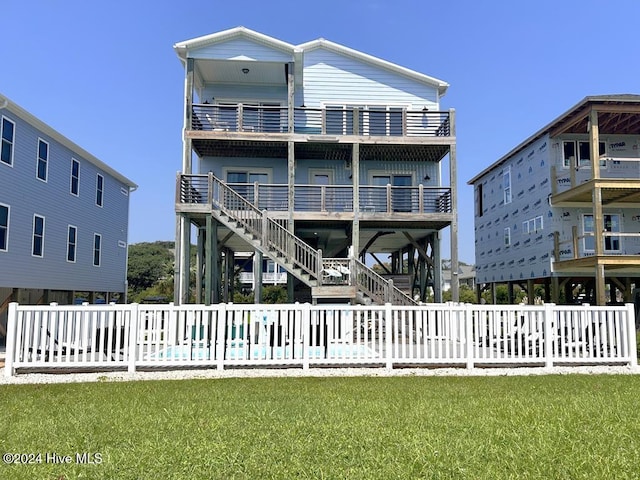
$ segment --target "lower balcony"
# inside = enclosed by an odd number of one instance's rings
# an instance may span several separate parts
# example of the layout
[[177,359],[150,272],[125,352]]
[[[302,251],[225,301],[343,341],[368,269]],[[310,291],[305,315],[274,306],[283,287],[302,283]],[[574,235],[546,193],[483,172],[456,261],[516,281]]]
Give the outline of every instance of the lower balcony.
[[[554,232],[554,272],[583,272],[591,274],[597,265],[602,265],[609,271],[614,270],[621,274],[627,274],[640,275],[640,252],[632,251],[624,247],[625,239],[635,245],[640,237],[640,233],[622,232],[602,232],[603,237],[604,253],[596,255],[593,246],[595,242],[594,233],[589,232],[583,235],[579,235],[577,227],[573,227],[571,239],[559,241],[559,232]],[[585,242],[592,247],[585,249]]]
[[[450,187],[402,186],[360,186],[358,193],[358,205],[354,205],[354,187],[350,185],[321,185],[295,184],[292,206],[294,214],[299,213],[301,217],[309,218],[316,214],[347,214],[350,218],[357,211],[362,218],[383,216],[393,214],[395,219],[404,215],[411,217],[417,215],[449,215],[453,213]],[[212,177],[200,174],[178,174],[176,197],[176,208],[184,212],[201,212],[214,202],[224,202],[224,198],[219,198],[220,192],[214,191]],[[229,186],[260,209],[284,215],[290,211],[288,188],[287,184],[230,183]]]

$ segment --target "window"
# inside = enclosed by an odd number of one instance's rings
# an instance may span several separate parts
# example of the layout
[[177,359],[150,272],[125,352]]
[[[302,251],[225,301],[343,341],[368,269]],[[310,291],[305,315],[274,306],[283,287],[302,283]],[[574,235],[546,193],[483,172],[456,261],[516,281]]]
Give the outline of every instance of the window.
[[503,184],[504,200],[504,204],[508,204],[512,202],[511,187],[511,181],[510,168],[507,168],[503,175]]
[[[230,170],[226,171],[226,180],[230,187],[249,202],[254,202],[255,198],[254,185],[255,181],[260,185],[269,184],[269,173],[266,169],[262,172],[261,169],[254,169],[252,170]],[[261,202],[261,208],[266,208],[264,204]]]
[[575,164],[576,155],[575,150],[575,142],[571,141],[564,141],[563,144],[563,167],[568,168]]
[[79,195],[79,176],[80,164],[77,160],[73,159],[71,161],[71,169],[70,192],[71,194],[77,196]]
[[534,220],[534,231],[537,232],[542,230],[543,228],[543,217],[541,216],[536,216]]
[[68,227],[67,252],[67,261],[70,262],[75,263],[76,259],[77,234],[77,227],[70,225]]
[[522,225],[522,234],[525,235],[535,233],[543,229],[543,216],[537,216],[537,217],[524,221]]
[[14,136],[15,124],[11,121],[3,117],[1,127],[1,139],[0,158],[0,162],[4,163],[10,166],[14,165],[13,164],[13,154]]
[[[386,136],[401,136],[404,134],[403,129],[403,113],[406,107],[402,106],[374,105],[351,105],[347,104],[337,105],[325,105],[325,130],[327,134],[350,135],[354,134],[359,135]],[[355,132],[354,119],[354,113],[357,114],[358,128]]]
[[476,188],[476,196],[477,194],[476,203],[476,207],[477,209],[476,214],[479,218],[483,216],[483,187],[481,183],[479,183]]
[[9,218],[9,206],[0,204],[0,251],[7,251],[8,249]]
[[504,229],[504,245],[506,246],[510,246],[511,242],[510,227],[508,227]]
[[[595,238],[593,234],[594,232],[594,219],[592,214],[585,214],[583,217],[583,233],[584,237],[583,242],[584,252],[595,252]],[[620,214],[603,214],[604,226],[604,231],[612,233],[620,232]],[[620,251],[620,237],[616,236],[606,235],[604,238],[604,248],[605,252],[615,252]]]
[[[591,165],[590,144],[588,141],[565,141],[563,144],[563,165],[566,169],[572,166],[578,167],[587,167]],[[605,155],[606,151],[606,142],[599,142],[599,156]],[[602,159],[598,161],[601,167],[606,167],[606,160]]]
[[[412,189],[413,179],[412,175],[402,174],[387,174],[381,175],[373,174],[371,177],[371,182],[373,186],[385,187],[391,184],[391,210],[394,212],[411,212],[414,206],[412,198]],[[386,204],[386,199],[387,191],[379,188],[374,191],[376,206],[376,211],[384,212],[387,211]]]
[[32,254],[33,256],[40,257],[44,257],[44,243],[45,221],[44,217],[38,215],[34,215],[33,222]]
[[103,205],[103,194],[104,182],[104,178],[101,174],[97,174],[96,187],[96,205],[102,207]]
[[45,182],[47,181],[48,164],[49,148],[48,143],[39,138],[38,143],[37,163],[36,174],[37,178]]
[[97,234],[94,234],[93,258],[93,265],[96,266],[100,266],[101,262],[101,235]]

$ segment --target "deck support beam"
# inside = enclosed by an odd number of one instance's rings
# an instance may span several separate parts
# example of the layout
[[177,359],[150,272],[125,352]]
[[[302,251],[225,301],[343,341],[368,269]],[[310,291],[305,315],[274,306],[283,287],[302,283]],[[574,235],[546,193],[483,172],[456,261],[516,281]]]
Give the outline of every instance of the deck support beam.
[[352,250],[355,257],[360,251],[359,241],[360,233],[359,210],[359,192],[360,180],[359,176],[360,166],[360,144],[354,143],[352,147],[351,173],[353,189],[353,208],[354,216],[352,226]]
[[[457,181],[457,163],[456,142],[450,145],[449,156],[450,166],[449,170],[451,191],[451,198],[452,218],[450,228],[451,271],[451,280],[452,302],[459,302],[459,281],[458,274],[459,270],[458,249],[458,234]],[[455,110],[451,108],[450,113],[451,135],[456,136],[455,121]],[[436,268],[441,268],[441,264],[436,264]],[[440,247],[437,251],[440,252]]]

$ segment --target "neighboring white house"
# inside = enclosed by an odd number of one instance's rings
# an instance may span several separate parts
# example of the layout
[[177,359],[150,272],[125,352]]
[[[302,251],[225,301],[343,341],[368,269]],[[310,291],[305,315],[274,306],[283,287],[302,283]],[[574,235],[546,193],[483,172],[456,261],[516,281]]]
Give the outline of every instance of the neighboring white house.
[[640,275],[640,95],[604,95],[587,97],[562,115],[534,134],[468,182],[475,190],[476,281],[479,288],[507,284],[512,292],[513,285],[519,285],[528,292],[528,298],[533,301],[535,284],[544,285],[546,301],[573,303],[584,302],[602,305],[608,302],[632,301],[633,286],[639,287]]
[[[230,298],[235,253],[255,252],[254,272],[259,276],[264,256],[287,270],[290,299],[336,299],[411,302],[413,298],[441,297],[441,230],[450,229],[452,263],[457,267],[455,120],[454,110],[441,111],[440,102],[449,85],[443,81],[323,39],[296,45],[241,27],[178,43],[174,47],[185,69],[185,119],[182,172],[178,175],[176,201],[178,262],[175,303],[186,303],[190,289],[188,248],[192,230],[197,229],[199,250],[195,300],[209,303]],[[410,287],[406,297],[366,267],[364,260],[390,257],[392,269],[387,274]],[[449,176],[443,179],[443,163]],[[457,284],[452,286],[457,299]]]
[[130,193],[137,187],[134,183],[5,97],[0,96],[0,315],[4,315],[9,302],[32,303],[50,302],[71,303],[74,298],[73,292],[83,292],[93,300],[97,292],[105,302],[114,294],[123,294],[126,290],[127,244]]

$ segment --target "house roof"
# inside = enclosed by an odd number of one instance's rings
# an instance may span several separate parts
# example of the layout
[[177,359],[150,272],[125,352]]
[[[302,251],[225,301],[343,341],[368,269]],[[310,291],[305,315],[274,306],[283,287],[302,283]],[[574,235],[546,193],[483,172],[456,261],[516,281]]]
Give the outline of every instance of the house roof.
[[441,97],[445,94],[449,86],[446,82],[387,61],[321,38],[298,45],[293,45],[242,26],[184,41],[175,44],[174,49],[183,63],[186,61],[188,51],[217,43],[221,43],[236,38],[247,38],[256,42],[283,52],[297,56],[318,48],[324,48],[332,51],[396,73],[436,88]]
[[0,110],[5,109],[12,112],[17,116],[27,122],[41,132],[47,135],[76,154],[81,158],[93,164],[101,170],[129,187],[130,191],[134,190],[139,186],[112,168],[60,133],[12,101],[4,95],[0,94]]
[[613,94],[609,95],[588,96],[544,127],[535,133],[467,182],[467,184],[472,185],[486,174],[500,166],[515,154],[545,135],[549,134],[552,138],[562,134],[571,133],[588,133],[588,119],[590,110],[595,107],[598,112],[599,134],[637,134],[640,128],[640,95],[632,94]]

